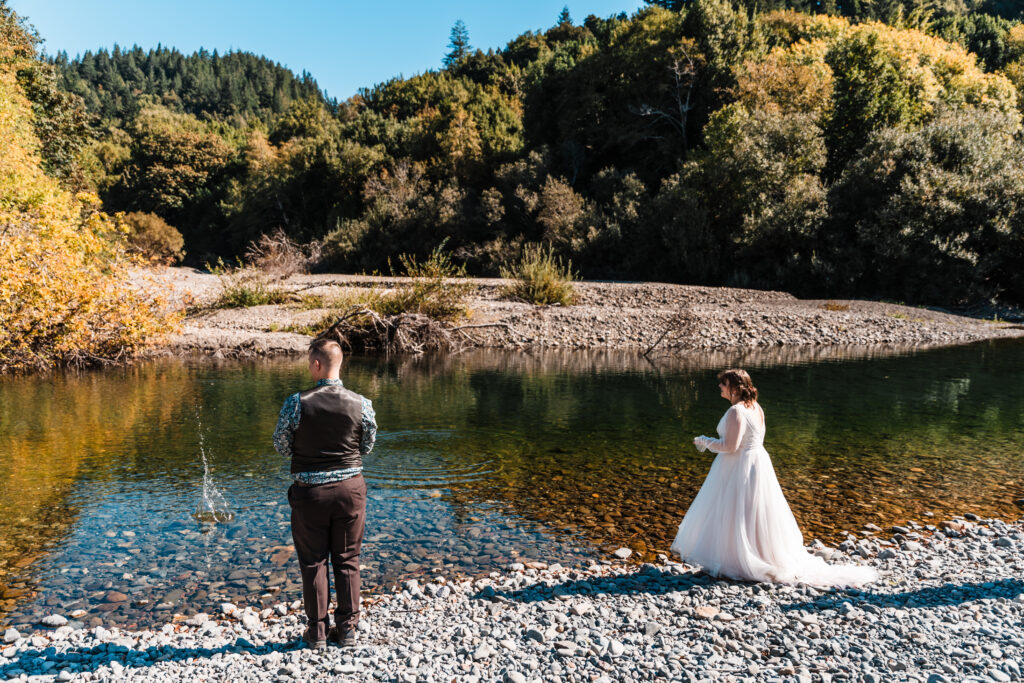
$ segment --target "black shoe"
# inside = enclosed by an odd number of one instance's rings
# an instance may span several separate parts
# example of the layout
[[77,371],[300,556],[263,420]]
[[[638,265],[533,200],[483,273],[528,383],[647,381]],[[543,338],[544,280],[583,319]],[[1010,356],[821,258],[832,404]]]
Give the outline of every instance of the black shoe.
[[307,648],[317,650],[326,649],[327,645],[327,641],[324,639],[316,639],[314,635],[315,631],[315,627],[310,626],[302,635],[302,640]]
[[335,626],[330,629],[327,637],[329,642],[344,648],[351,648],[356,646],[355,629],[346,629],[342,630]]

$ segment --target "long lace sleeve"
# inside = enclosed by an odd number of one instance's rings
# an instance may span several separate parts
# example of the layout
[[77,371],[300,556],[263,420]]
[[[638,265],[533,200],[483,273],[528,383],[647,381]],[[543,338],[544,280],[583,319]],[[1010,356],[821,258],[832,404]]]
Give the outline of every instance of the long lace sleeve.
[[737,408],[733,407],[727,412],[725,420],[725,434],[723,438],[717,439],[709,437],[698,437],[703,440],[703,445],[711,451],[719,453],[730,453],[738,450],[743,438],[746,427],[746,423],[742,418]]

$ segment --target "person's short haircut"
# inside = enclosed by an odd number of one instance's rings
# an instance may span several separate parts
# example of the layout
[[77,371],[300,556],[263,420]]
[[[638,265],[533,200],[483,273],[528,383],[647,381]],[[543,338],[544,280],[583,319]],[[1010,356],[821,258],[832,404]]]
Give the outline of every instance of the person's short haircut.
[[335,340],[324,338],[317,338],[310,343],[308,352],[310,359],[317,360],[323,365],[330,367],[336,365],[340,365],[343,357],[343,353],[341,345]]

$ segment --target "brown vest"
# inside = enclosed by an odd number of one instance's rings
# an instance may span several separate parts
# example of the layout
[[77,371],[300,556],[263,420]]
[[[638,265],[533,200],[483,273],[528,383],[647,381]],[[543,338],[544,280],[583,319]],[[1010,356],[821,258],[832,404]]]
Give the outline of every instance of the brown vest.
[[363,431],[362,418],[362,396],[337,385],[326,384],[300,393],[301,417],[294,434],[291,473],[345,469],[362,466],[360,446]]

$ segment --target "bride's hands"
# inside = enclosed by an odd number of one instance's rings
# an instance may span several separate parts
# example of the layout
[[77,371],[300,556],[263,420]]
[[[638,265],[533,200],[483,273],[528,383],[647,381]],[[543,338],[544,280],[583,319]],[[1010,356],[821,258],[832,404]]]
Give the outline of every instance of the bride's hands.
[[702,435],[694,438],[693,443],[700,452],[704,452],[707,448],[707,442],[708,438]]

